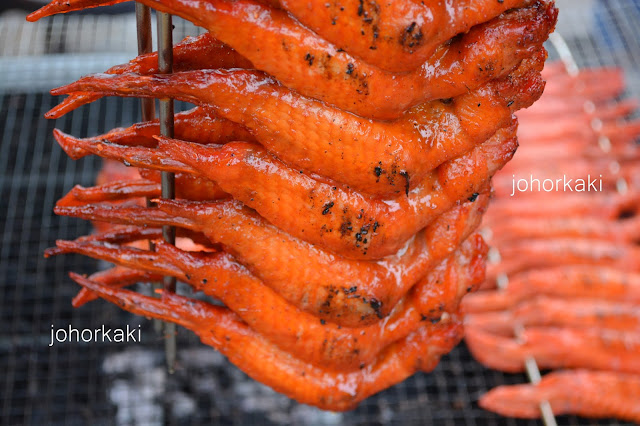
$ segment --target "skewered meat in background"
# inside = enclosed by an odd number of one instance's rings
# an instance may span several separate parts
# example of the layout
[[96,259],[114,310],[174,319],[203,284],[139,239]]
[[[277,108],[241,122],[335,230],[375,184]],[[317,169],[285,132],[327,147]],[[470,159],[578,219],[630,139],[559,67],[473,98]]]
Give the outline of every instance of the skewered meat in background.
[[[228,45],[250,61],[256,69],[266,72],[284,85],[306,96],[320,100],[365,117],[381,119],[392,119],[400,116],[412,107],[436,99],[446,99],[466,93],[490,80],[504,75],[538,50],[555,26],[557,12],[552,2],[539,1],[528,7],[512,10],[491,21],[478,25],[458,39],[453,38],[451,43],[446,42],[425,62],[409,73],[390,73],[355,58],[323,39],[281,10],[254,1],[204,0],[193,2],[185,0],[145,0],[141,2],[160,11],[174,14],[205,28],[218,40]],[[66,12],[74,9],[69,0],[52,13]],[[91,1],[94,6],[102,4],[113,4],[113,0]],[[39,19],[50,13],[35,13],[28,19]],[[80,7],[87,1],[79,0]]]
[[[475,291],[484,277],[485,242],[474,232],[486,208],[492,175],[509,161],[517,148],[515,111],[529,106],[539,98],[545,85],[540,75],[547,54],[542,45],[555,25],[557,12],[552,1],[505,1],[472,8],[464,0],[453,7],[437,4],[429,6],[401,2],[377,11],[351,1],[342,15],[310,14],[291,3],[217,0],[141,0],[145,4],[178,15],[206,28],[210,33],[176,45],[176,74],[157,76],[153,53],[52,91],[70,97],[47,115],[54,118],[105,95],[175,98],[198,104],[197,109],[176,115],[176,139],[156,136],[158,124],[150,121],[83,140],[55,131],[56,140],[75,159],[91,153],[138,167],[140,176],[87,188],[77,187],[57,203],[56,213],[127,225],[71,242],[63,240],[46,254],[77,252],[117,263],[119,267],[91,278],[71,274],[84,289],[76,299],[76,306],[99,296],[135,313],[174,322],[189,328],[251,376],[300,401],[333,410],[351,409],[361,400],[421,370],[428,371],[463,337],[458,305],[463,295]],[[173,276],[224,303],[224,307],[164,292],[159,300],[123,289],[135,278],[138,270],[154,281],[158,274]],[[179,234],[200,245],[198,251],[186,251],[158,241],[154,251],[128,246],[141,240],[154,240],[161,225],[177,226]],[[29,16],[33,20],[55,13],[122,2],[110,0],[55,1]],[[153,200],[154,206],[143,206],[141,198],[158,196],[158,171],[177,172],[177,200]],[[448,23],[444,32],[400,16],[404,9],[430,14],[432,21]],[[360,43],[334,44],[370,24],[376,49]]]
[[[548,373],[538,385],[503,386],[488,393],[479,400],[481,407],[507,415],[522,417],[540,417],[540,402],[548,400],[555,414],[571,413],[591,417],[613,417],[639,422],[635,401],[640,399],[638,380],[640,373],[640,225],[638,188],[640,172],[637,161],[640,151],[636,141],[640,133],[638,119],[627,119],[637,105],[637,100],[613,100],[624,91],[624,77],[618,69],[592,69],[571,77],[556,64],[542,73],[549,79],[548,90],[536,107],[518,114],[525,124],[520,134],[523,145],[522,154],[495,177],[497,197],[484,221],[491,234],[490,242],[499,255],[499,261],[488,264],[487,279],[483,285],[487,290],[464,299],[466,343],[476,359],[486,366],[508,372],[524,371],[527,359],[532,358],[543,369],[574,368],[579,369]],[[533,176],[541,180],[561,178],[585,179],[589,173],[602,173],[603,192],[561,193],[539,190],[511,193],[514,178]],[[564,118],[551,120],[560,111]]]
[[538,385],[525,385],[501,386],[490,391],[480,402],[482,407],[489,410],[504,413],[509,416],[525,418],[539,418],[539,404],[545,400],[550,402],[554,413],[559,415],[575,413],[585,417],[615,417],[634,422],[640,422],[640,407],[637,402],[637,397],[640,393],[640,376],[633,374],[585,370],[560,370],[546,375]]

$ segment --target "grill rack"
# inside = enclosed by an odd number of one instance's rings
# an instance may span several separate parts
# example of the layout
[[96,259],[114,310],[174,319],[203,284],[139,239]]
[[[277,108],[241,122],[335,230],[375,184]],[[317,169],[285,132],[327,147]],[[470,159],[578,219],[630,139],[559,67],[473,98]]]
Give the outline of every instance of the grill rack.
[[[41,25],[46,36],[45,49],[37,50],[33,44],[11,49],[0,45],[0,75],[20,84],[0,86],[0,198],[0,227],[3,236],[0,251],[0,317],[4,326],[0,338],[0,424],[153,424],[168,423],[191,424],[337,424],[534,425],[540,422],[505,419],[477,407],[476,400],[487,390],[498,385],[527,382],[525,374],[509,375],[485,369],[474,361],[463,344],[445,357],[433,373],[417,375],[363,402],[357,410],[342,414],[326,413],[291,401],[252,381],[228,363],[215,350],[201,345],[196,337],[184,330],[178,329],[178,369],[173,376],[166,375],[163,358],[163,341],[157,337],[150,322],[126,313],[107,303],[97,301],[77,310],[69,305],[78,288],[67,276],[67,272],[90,273],[105,265],[75,254],[45,260],[40,254],[59,238],[73,238],[91,232],[88,222],[52,215],[53,203],[75,184],[92,185],[101,160],[91,157],[76,162],[67,158],[50,136],[54,126],[75,135],[92,135],[141,120],[139,102],[132,99],[105,98],[55,121],[44,120],[43,114],[60,101],[45,91],[58,83],[53,78],[48,88],[42,78],[49,73],[69,81],[74,78],[60,62],[74,54],[64,50],[61,40],[73,38],[72,29],[86,27],[105,18],[89,14],[52,17],[36,24],[16,23],[17,27]],[[578,21],[586,17],[567,11],[575,2],[560,0],[561,20],[558,30],[567,40],[580,66],[620,65],[626,69],[630,95],[640,96],[640,43],[637,30],[640,26],[640,4],[639,0],[579,1],[578,8],[593,3],[593,21]],[[71,324],[75,327],[142,325],[142,344],[57,344],[49,349],[51,324],[58,328]],[[93,64],[97,69],[76,70],[78,75],[101,70],[135,56],[135,52],[124,54],[113,48],[106,63]],[[558,424],[624,425],[613,420],[590,421],[570,416],[558,416]],[[25,74],[16,63],[22,53],[32,54],[21,59],[27,64],[51,67]],[[0,15],[0,39],[11,40],[8,18]],[[194,29],[177,19],[175,41]],[[596,32],[574,32],[579,25]],[[184,110],[187,105],[177,102],[176,110]]]

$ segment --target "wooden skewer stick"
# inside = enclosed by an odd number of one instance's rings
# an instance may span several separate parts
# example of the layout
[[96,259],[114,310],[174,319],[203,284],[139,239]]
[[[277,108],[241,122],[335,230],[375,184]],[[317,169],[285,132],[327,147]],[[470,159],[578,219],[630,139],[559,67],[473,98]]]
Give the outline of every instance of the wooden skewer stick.
[[[534,357],[528,356],[525,360],[525,369],[530,382],[534,385],[537,385],[541,380],[541,374]],[[542,400],[539,405],[542,419],[545,426],[557,426],[557,422],[554,415],[550,403],[546,400]],[[524,344],[524,327],[520,324],[514,324],[514,334],[517,340],[520,344]],[[499,289],[504,292],[509,282],[507,274],[500,274],[498,277]]]

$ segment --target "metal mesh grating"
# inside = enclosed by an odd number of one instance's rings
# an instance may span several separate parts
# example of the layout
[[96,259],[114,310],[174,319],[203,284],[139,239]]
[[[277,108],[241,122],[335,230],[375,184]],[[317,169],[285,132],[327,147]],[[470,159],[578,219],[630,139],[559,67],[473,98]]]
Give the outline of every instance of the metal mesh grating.
[[[94,261],[74,254],[45,260],[41,253],[58,238],[73,238],[91,231],[87,222],[52,215],[53,203],[75,184],[91,185],[100,164],[94,156],[76,162],[68,159],[50,137],[54,126],[78,136],[93,135],[140,120],[139,109],[135,100],[103,99],[53,122],[42,119],[44,113],[59,101],[45,92],[59,77],[66,82],[84,73],[97,71],[134,56],[134,22],[130,16],[107,17],[88,14],[53,17],[37,24],[23,24],[23,15],[0,15],[0,74],[5,82],[13,77],[14,84],[0,84],[0,224],[2,243],[0,247],[0,385],[0,423],[5,424],[211,424],[315,424],[534,425],[538,422],[505,419],[479,409],[475,401],[488,389],[501,384],[526,382],[524,375],[507,375],[483,368],[472,359],[464,346],[454,349],[432,374],[417,374],[406,381],[365,401],[356,411],[342,414],[327,413],[295,403],[252,381],[185,330],[179,330],[179,364],[177,374],[168,377],[163,370],[162,347],[149,322],[99,301],[75,310],[69,304],[78,287],[67,278],[68,270],[87,274],[103,266]],[[619,65],[626,69],[631,95],[640,96],[640,0],[559,1],[563,15],[559,30],[573,50],[580,66]],[[49,348],[51,324],[57,327],[117,327],[142,325],[142,343],[57,344]],[[567,416],[559,418],[559,424],[621,424],[614,421],[590,421]],[[65,61],[98,51],[106,57],[103,62]],[[178,20],[176,40],[192,29]],[[110,37],[97,39],[91,32],[105,28]],[[43,67],[20,74],[25,65]],[[125,22],[131,33],[119,33]],[[21,36],[19,43],[6,43]]]

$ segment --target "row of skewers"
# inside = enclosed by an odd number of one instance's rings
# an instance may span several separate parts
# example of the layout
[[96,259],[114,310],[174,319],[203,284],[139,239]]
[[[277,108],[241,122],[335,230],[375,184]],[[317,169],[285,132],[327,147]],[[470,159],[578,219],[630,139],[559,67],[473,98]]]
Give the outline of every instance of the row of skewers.
[[[582,69],[578,75],[570,75],[561,64],[552,64],[543,72],[548,81],[546,93],[535,107],[519,113],[522,148],[519,156],[494,178],[496,198],[484,220],[496,258],[489,265],[484,290],[465,299],[463,303],[466,313],[466,342],[475,358],[486,366],[506,372],[524,372],[527,359],[532,357],[541,369],[560,369],[543,376],[540,383],[498,387],[480,398],[481,407],[509,416],[535,418],[541,415],[540,404],[547,400],[554,414],[576,414],[588,417],[613,417],[640,423],[640,177],[640,148],[637,143],[640,132],[640,120],[628,118],[638,107],[636,99],[618,100],[625,88],[623,71],[615,68]],[[577,192],[574,185],[561,185],[559,190],[514,191],[514,181],[521,178],[557,181],[589,179],[588,175],[602,182]]]

